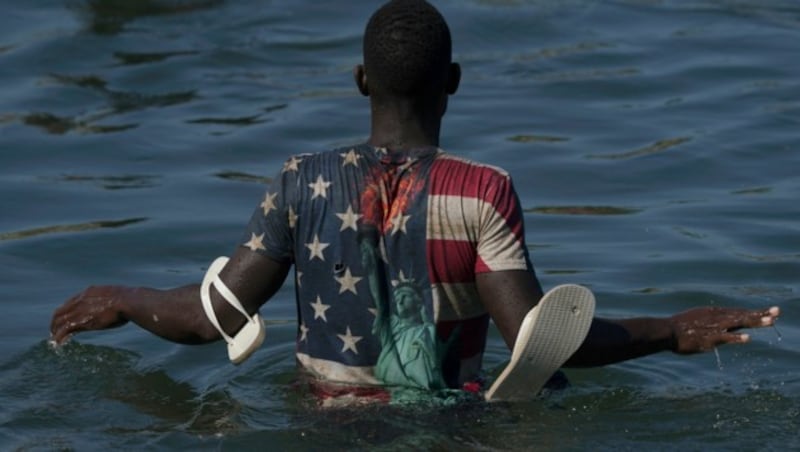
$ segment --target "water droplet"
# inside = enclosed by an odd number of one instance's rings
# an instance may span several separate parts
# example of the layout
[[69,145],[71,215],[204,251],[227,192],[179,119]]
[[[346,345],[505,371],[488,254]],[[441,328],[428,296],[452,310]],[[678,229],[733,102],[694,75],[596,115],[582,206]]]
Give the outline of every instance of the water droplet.
[[777,341],[780,342],[782,341],[782,335],[778,329],[775,323],[773,323],[772,327],[775,332],[777,337]]
[[722,365],[721,360],[717,347],[714,347],[714,351],[716,358],[718,367],[721,372],[723,370],[723,366]]

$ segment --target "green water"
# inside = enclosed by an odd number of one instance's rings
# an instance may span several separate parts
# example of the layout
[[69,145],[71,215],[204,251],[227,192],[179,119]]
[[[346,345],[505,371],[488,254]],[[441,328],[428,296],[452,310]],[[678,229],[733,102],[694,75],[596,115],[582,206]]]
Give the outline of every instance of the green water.
[[[287,284],[261,312],[271,323],[264,346],[242,367],[228,364],[223,345],[188,347],[163,342],[133,327],[84,335],[57,351],[46,346],[51,311],[64,300],[89,284],[112,283],[169,287],[198,281],[213,257],[230,253],[264,189],[264,177],[274,174],[287,155],[357,142],[368,135],[367,100],[356,93],[349,70],[359,61],[362,26],[377,4],[370,2],[163,0],[5,2],[0,25],[0,297],[3,307],[0,370],[0,447],[4,450],[214,449],[231,450],[457,449],[476,450],[800,450],[800,372],[798,368],[800,264],[800,7],[796,1],[619,1],[436,1],[450,23],[464,78],[443,125],[442,146],[450,152],[501,166],[512,174],[526,212],[527,239],[543,286],[571,282],[588,285],[598,295],[598,314],[609,317],[666,315],[697,305],[782,306],[778,330],[754,330],[752,343],[690,358],[664,354],[605,368],[567,371],[572,387],[529,403],[317,410],[294,370],[294,289]],[[509,353],[493,329],[484,362],[490,375],[503,365]]]

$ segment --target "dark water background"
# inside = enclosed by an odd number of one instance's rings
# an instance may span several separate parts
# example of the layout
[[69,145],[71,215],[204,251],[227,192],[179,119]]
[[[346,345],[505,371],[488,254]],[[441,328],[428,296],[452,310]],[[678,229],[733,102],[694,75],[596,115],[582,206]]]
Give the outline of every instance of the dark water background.
[[[453,408],[371,408],[323,412],[314,409],[295,381],[293,288],[287,284],[261,312],[272,321],[264,347],[242,367],[228,365],[222,345],[186,347],[163,342],[134,327],[84,335],[56,352],[46,345],[50,312],[67,297],[93,282],[170,287],[198,281],[211,259],[231,252],[264,186],[287,155],[362,141],[368,132],[367,102],[352,86],[350,70],[359,61],[362,26],[378,3],[295,0],[53,0],[4,2],[0,19],[0,326],[0,446],[3,450],[216,449],[352,449],[579,450],[583,449],[800,450],[800,318],[795,307],[800,299],[800,3],[793,0],[620,1],[444,0],[436,3],[450,23],[465,78],[444,122],[442,146],[451,152],[506,167],[514,178],[527,214],[528,242],[544,286],[576,282],[595,290],[603,317],[665,315],[696,305],[782,306],[779,329],[755,330],[752,343],[690,358],[664,354],[605,368],[568,371],[573,387],[535,402],[506,405],[469,404]],[[498,334],[493,330],[485,361],[488,372],[496,371],[509,356]]]

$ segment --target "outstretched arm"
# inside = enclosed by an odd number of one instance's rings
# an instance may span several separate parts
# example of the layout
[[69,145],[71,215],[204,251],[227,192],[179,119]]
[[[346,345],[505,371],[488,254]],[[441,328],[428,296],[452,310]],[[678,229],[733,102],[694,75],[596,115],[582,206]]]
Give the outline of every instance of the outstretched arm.
[[565,367],[579,367],[600,366],[635,358],[663,351],[670,351],[680,354],[692,354],[706,352],[725,344],[747,343],[750,339],[750,335],[738,331],[745,328],[755,328],[773,325],[780,312],[777,307],[761,310],[750,310],[738,308],[712,307],[699,307],[666,318],[635,318],[616,320],[595,318],[586,339],[580,348],[566,363]]
[[[690,354],[708,351],[719,345],[749,342],[749,335],[737,331],[744,328],[753,328],[773,325],[780,313],[777,307],[761,310],[749,310],[736,308],[700,307],[666,318],[634,318],[618,320],[595,318],[588,334],[580,348],[566,363],[566,367],[585,367],[606,365],[664,351],[671,351],[681,354]],[[512,349],[523,318],[542,296],[536,277],[528,271],[506,271],[480,274],[475,277],[480,296],[509,348]]]
[[[141,287],[109,286],[93,286],[72,297],[54,312],[50,326],[52,339],[58,344],[62,343],[75,333],[119,327],[130,321],[163,338],[179,343],[194,344],[210,342],[220,339],[219,333],[208,320],[202,307],[199,283],[187,286],[165,290]],[[239,247],[219,275],[222,280],[239,299],[247,311],[252,315],[279,289],[286,277],[291,266],[289,262],[279,262],[251,251],[244,247]],[[220,297],[216,290],[211,289],[211,298],[219,323],[228,334],[236,333],[246,321],[242,315]]]

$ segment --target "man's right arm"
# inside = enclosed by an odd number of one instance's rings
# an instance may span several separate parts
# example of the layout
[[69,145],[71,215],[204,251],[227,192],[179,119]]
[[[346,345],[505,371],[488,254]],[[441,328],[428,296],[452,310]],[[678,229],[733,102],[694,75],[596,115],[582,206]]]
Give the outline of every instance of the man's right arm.
[[[55,343],[60,344],[74,334],[79,332],[112,328],[132,322],[161,337],[174,342],[192,344],[211,342],[222,337],[205,315],[200,298],[200,284],[186,286],[165,290],[142,287],[108,286],[92,286],[71,298],[54,312],[51,323],[51,337]],[[288,262],[280,262],[252,251],[245,247],[239,247],[219,275],[221,279],[242,303],[246,310],[252,315],[281,287],[292,265]],[[211,298],[219,323],[228,334],[232,335],[242,327],[247,320],[212,288]]]

